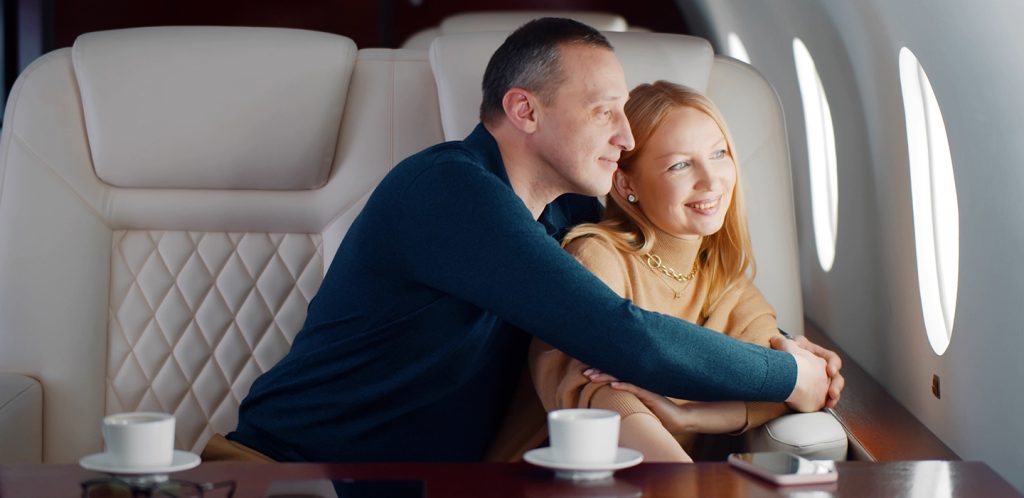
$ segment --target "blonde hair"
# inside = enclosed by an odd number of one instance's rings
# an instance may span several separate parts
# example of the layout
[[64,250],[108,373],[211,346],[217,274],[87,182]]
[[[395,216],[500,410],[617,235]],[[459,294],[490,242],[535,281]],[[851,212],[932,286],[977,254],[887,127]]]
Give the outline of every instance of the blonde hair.
[[[708,294],[701,311],[701,318],[706,319],[720,297],[746,274],[753,278],[756,272],[756,264],[752,251],[742,192],[739,167],[735,156],[732,137],[718,109],[707,97],[688,87],[664,81],[658,81],[652,84],[641,84],[631,91],[625,109],[635,141],[635,148],[622,154],[619,161],[619,169],[628,173],[653,134],[672,110],[682,107],[689,107],[704,112],[717,124],[725,137],[727,153],[736,168],[736,179],[731,201],[720,230],[703,238],[698,254],[700,271],[707,283]],[[594,236],[606,240],[623,252],[641,255],[649,253],[655,242],[655,228],[645,214],[634,204],[629,203],[613,188],[609,194],[603,218],[599,223],[583,224],[572,229],[563,240],[563,247],[579,237]]]

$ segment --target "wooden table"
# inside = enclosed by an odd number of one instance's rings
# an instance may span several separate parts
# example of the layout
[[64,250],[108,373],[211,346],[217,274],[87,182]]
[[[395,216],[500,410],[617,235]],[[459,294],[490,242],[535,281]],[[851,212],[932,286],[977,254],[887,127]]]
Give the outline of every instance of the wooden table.
[[[273,481],[326,479],[401,480],[423,481],[428,497],[668,497],[710,496],[717,497],[799,497],[804,498],[847,497],[920,497],[939,498],[959,496],[999,497],[1022,496],[982,462],[944,461],[908,461],[904,462],[841,462],[837,464],[839,479],[836,484],[779,488],[734,469],[724,463],[662,464],[647,463],[617,472],[613,479],[598,483],[580,484],[555,479],[550,471],[523,463],[515,464],[293,464],[207,463],[189,471],[173,474],[173,478],[198,482],[237,481],[236,498],[263,497]],[[1,465],[0,470],[0,497],[79,497],[81,480],[104,476],[72,465]],[[207,495],[217,498],[225,495],[218,491]]]

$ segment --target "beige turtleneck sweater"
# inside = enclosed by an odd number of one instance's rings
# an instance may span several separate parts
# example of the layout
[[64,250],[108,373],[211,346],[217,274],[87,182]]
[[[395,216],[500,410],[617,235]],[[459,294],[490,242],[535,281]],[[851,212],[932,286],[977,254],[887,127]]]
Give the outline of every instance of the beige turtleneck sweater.
[[[566,249],[613,290],[639,307],[684,319],[744,341],[768,347],[770,338],[778,333],[774,310],[752,283],[746,277],[727,291],[704,319],[700,319],[700,312],[707,298],[707,279],[699,272],[689,281],[679,282],[649,267],[644,256],[621,252],[610,243],[597,237],[588,237],[574,240]],[[536,391],[546,411],[564,408],[604,408],[619,412],[624,417],[637,413],[653,413],[631,393],[613,389],[606,384],[592,385],[582,372],[589,367],[535,338],[530,349],[530,370]],[[652,253],[662,258],[663,264],[684,275],[691,271],[700,246],[700,239],[684,240],[659,231]],[[746,424],[737,434],[760,425],[788,411],[784,403],[747,402]],[[695,434],[676,435],[684,450],[691,453]],[[685,400],[672,400],[681,404]]]

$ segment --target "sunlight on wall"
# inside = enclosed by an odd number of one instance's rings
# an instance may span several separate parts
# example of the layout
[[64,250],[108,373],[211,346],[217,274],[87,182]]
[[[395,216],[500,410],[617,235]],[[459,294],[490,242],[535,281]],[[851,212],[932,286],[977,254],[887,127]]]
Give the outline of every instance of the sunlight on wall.
[[932,86],[923,68],[910,50],[903,46],[899,54],[900,75],[907,134],[918,280],[924,320],[929,341],[936,354],[943,354],[948,346],[953,327],[957,294],[959,263],[959,227],[958,204],[951,158],[945,126]]
[[834,262],[837,233],[838,190],[837,185],[837,164],[833,126],[830,109],[821,80],[809,52],[799,38],[794,38],[793,45],[794,57],[803,107],[807,139],[813,222],[815,239],[819,262],[823,270],[830,271]]

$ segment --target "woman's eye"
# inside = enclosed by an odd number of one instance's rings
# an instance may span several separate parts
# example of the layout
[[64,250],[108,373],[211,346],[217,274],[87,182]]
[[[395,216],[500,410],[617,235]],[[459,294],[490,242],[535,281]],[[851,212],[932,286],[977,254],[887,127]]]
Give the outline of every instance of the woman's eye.
[[678,171],[686,168],[690,166],[690,163],[686,161],[683,161],[672,164],[669,168],[670,171]]
[[709,157],[712,159],[716,160],[725,158],[727,154],[727,152],[725,149],[721,149],[716,151]]

